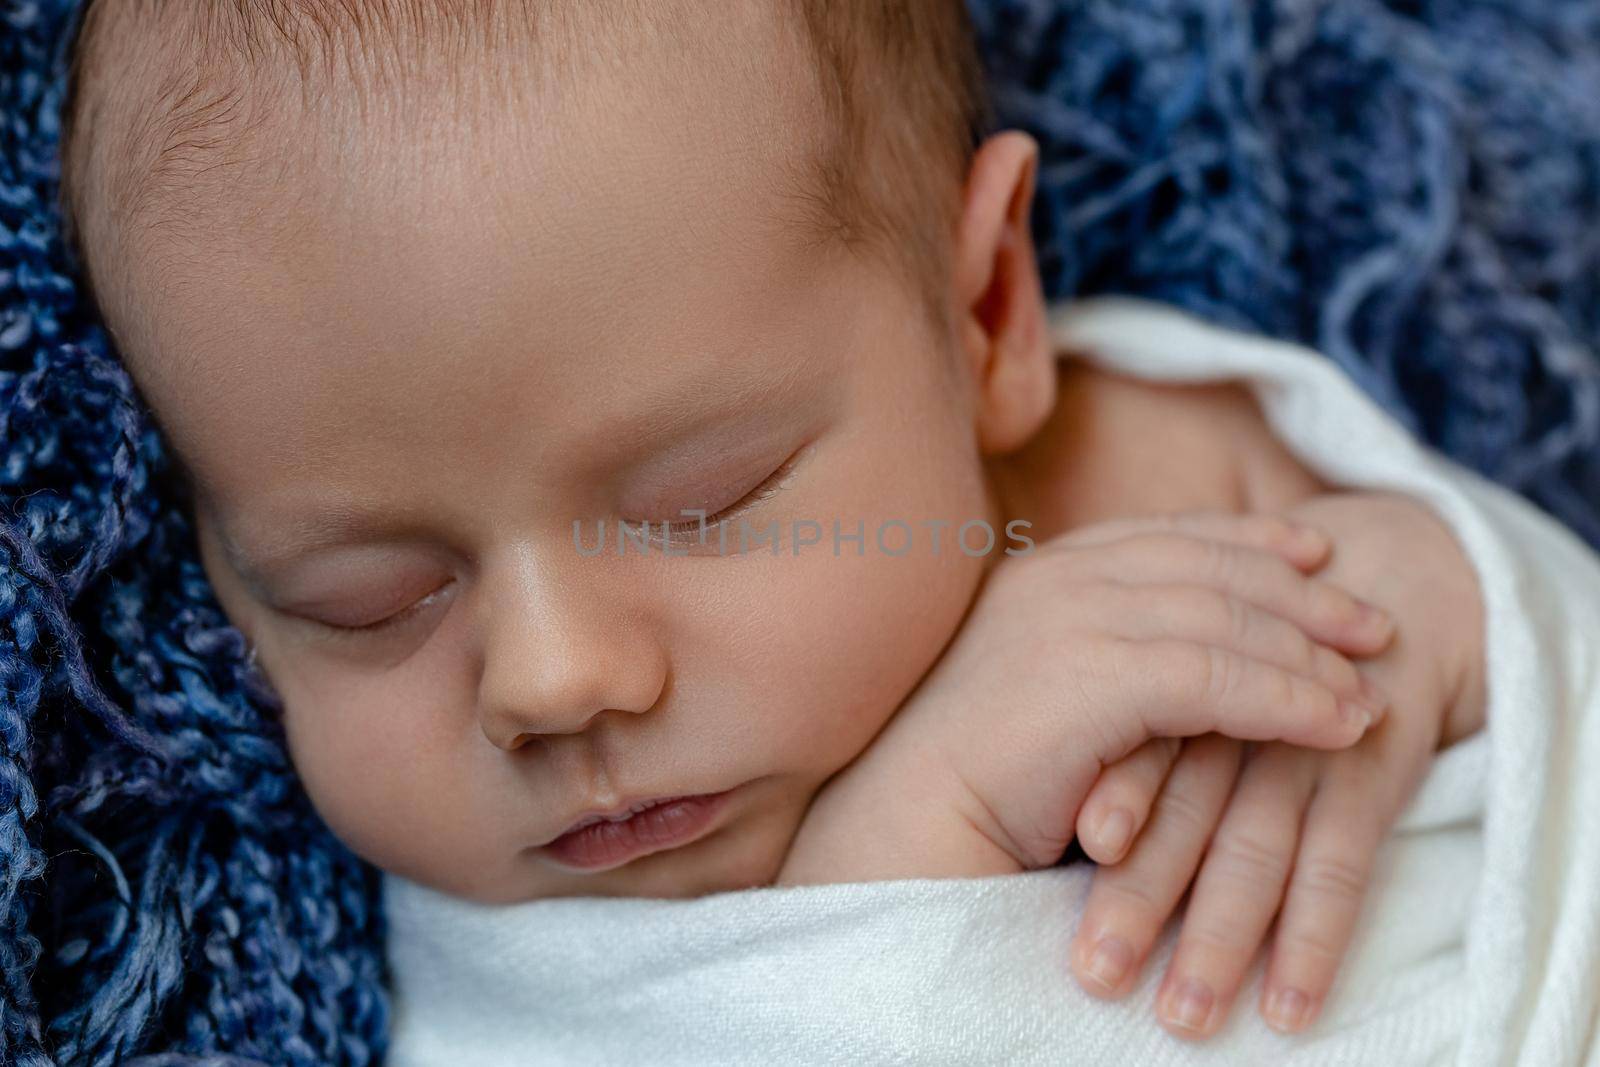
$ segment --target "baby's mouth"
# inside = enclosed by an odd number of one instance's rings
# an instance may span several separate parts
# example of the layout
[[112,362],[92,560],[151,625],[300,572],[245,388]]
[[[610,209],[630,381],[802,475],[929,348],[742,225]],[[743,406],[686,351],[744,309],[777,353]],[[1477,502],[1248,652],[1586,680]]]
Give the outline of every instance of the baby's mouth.
[[560,836],[564,836],[601,822],[621,822],[655,807],[681,799],[685,796],[675,796],[640,802],[615,814],[595,814],[584,817],[567,828]]
[[570,828],[538,850],[560,865],[571,869],[593,871],[615,868],[647,854],[681,846],[701,837],[710,830],[735,790],[730,789],[720,793],[664,797],[638,803],[612,813],[595,813],[577,820]]

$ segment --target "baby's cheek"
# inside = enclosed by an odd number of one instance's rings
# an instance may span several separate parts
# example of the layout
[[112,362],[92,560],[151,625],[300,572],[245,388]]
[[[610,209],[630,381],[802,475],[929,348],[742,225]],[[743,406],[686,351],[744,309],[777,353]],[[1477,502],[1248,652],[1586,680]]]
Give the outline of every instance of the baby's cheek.
[[834,573],[818,580],[816,588],[828,602],[815,613],[817,648],[811,660],[823,668],[833,698],[820,704],[815,728],[852,741],[844,761],[854,758],[895,713],[950,642],[975,594],[982,571],[982,560],[953,550],[947,540],[938,556],[933,555],[930,541],[921,545],[915,553],[900,558],[871,552],[864,558],[826,559]]
[[467,843],[449,782],[441,780],[435,765],[443,750],[438,739],[419,734],[417,726],[429,720],[392,706],[386,712],[347,701],[338,706],[285,700],[284,722],[290,756],[313,806],[336,837],[359,856],[380,867],[426,881],[424,866],[449,870],[466,859],[449,855]]

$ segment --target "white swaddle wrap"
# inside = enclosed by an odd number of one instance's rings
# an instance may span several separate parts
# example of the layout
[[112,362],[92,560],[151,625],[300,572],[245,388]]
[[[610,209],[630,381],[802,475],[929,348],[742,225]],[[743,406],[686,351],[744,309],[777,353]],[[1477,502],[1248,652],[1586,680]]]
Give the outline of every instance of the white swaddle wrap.
[[985,879],[936,879],[746,890],[687,900],[564,898],[495,908],[452,899],[389,875],[384,882],[395,999],[391,1067],[547,1064],[1304,1064],[1600,1064],[1600,825],[1600,618],[1600,557],[1535,507],[1418,444],[1330,362],[1303,348],[1217,328],[1164,306],[1115,297],[1058,304],[1051,319],[1058,344],[1113,371],[1170,383],[1241,379],[1253,389],[1274,432],[1330,484],[1402,491],[1429,503],[1455,531],[1480,575],[1487,615],[1488,729],[1442,754],[1381,854],[1354,945],[1324,1015],[1308,1035],[1289,1039],[1270,1032],[1255,1010],[1260,961],[1222,1033],[1200,1045],[1170,1037],[1155,1021],[1152,1000],[1176,932],[1170,925],[1132,996],[1114,1003],[1084,995],[1067,970],[1068,948],[1092,873],[1087,865]]

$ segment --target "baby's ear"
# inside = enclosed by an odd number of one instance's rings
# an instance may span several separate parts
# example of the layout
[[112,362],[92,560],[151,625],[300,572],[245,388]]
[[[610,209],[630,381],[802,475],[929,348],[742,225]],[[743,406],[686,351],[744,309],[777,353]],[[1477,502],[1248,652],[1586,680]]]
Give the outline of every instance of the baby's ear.
[[1016,130],[990,136],[978,150],[967,179],[962,217],[957,233],[952,277],[962,352],[976,389],[979,444],[985,455],[1000,455],[1019,449],[1042,428],[1056,401],[1056,367],[1030,226],[1039,150],[1033,137]]

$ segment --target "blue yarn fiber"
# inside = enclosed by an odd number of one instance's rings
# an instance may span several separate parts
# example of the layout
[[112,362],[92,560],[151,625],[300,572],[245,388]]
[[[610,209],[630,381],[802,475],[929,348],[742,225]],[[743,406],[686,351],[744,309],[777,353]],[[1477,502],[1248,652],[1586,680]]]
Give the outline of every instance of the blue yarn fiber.
[[[1167,300],[1217,321],[1315,345],[1431,444],[1535,500],[1600,548],[1600,10],[1591,0],[1240,0],[972,0],[1002,123],[1033,130],[1044,147],[1036,230],[1049,294],[1129,293]],[[345,851],[317,819],[291,771],[271,694],[258,684],[202,573],[161,439],[79,284],[54,211],[60,107],[76,0],[0,0],[0,543],[0,1064],[369,1064],[382,1058],[388,1017],[376,874]]]

